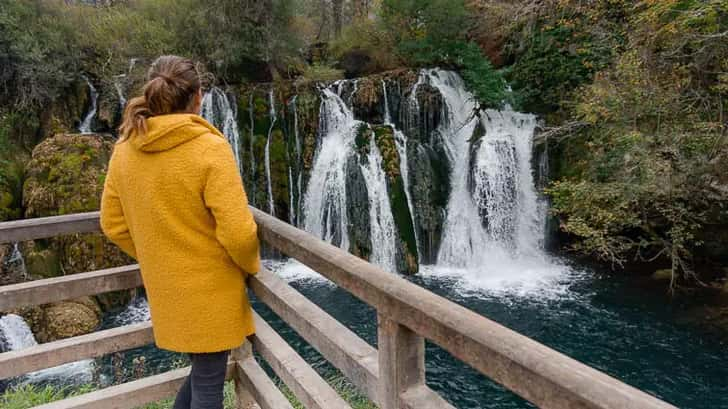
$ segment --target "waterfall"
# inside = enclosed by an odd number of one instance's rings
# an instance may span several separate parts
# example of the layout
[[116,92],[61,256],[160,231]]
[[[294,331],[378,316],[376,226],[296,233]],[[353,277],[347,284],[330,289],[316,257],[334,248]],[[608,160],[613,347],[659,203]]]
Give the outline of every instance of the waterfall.
[[4,260],[0,260],[3,264],[7,271],[11,272],[11,276],[13,276],[27,280],[28,276],[27,269],[24,256],[23,255],[19,243],[14,243],[11,251],[9,255]]
[[267,189],[269,213],[270,215],[275,216],[274,202],[272,186],[272,181],[270,163],[270,149],[272,134],[277,118],[274,96],[274,90],[272,87],[269,93],[270,115],[271,121],[268,133],[267,140],[265,147],[265,166]]
[[[467,91],[461,78],[452,72],[437,70],[425,70],[424,75],[428,83],[440,91],[444,101],[444,118],[438,130],[451,166],[451,190],[448,202],[442,242],[438,258],[438,265],[453,267],[480,267],[493,262],[495,255],[505,259],[519,255],[540,253],[540,241],[543,235],[542,219],[531,169],[532,139],[536,124],[535,116],[514,112],[509,107],[502,111],[480,110],[473,95]],[[484,135],[477,141],[478,129],[484,130]]]
[[367,163],[360,166],[366,183],[369,201],[370,231],[372,246],[372,253],[369,261],[389,271],[396,272],[396,229],[390,203],[387,187],[386,176],[382,165],[383,159],[376,143],[374,133],[372,133],[369,146],[369,152],[367,156]]
[[416,246],[419,252],[420,248],[419,234],[415,220],[415,211],[410,191],[409,170],[407,147],[408,141],[405,133],[396,128],[391,119],[386,82],[382,79],[383,95],[383,100],[385,107],[384,121],[386,125],[390,125],[394,132],[394,138],[400,161],[400,171],[403,182],[403,185],[414,232]]
[[292,167],[290,166],[288,167],[289,195],[289,207],[290,211],[289,216],[289,220],[290,224],[295,225],[296,215],[296,209],[294,204],[293,185]]
[[446,112],[439,130],[452,171],[450,176],[452,189],[449,198],[441,248],[438,257],[438,264],[462,267],[475,261],[475,256],[482,253],[487,241],[485,232],[478,221],[480,216],[468,189],[468,178],[470,146],[469,142],[478,123],[477,108],[473,95],[466,91],[462,81],[455,73],[434,70],[425,72],[428,82],[440,91],[443,97]]
[[37,343],[28,325],[22,317],[14,314],[8,314],[0,318],[0,333],[4,342],[3,348],[0,350],[7,351],[13,351],[35,346]]
[[[65,384],[73,383],[78,384],[86,384],[91,381],[93,372],[93,360],[88,359],[30,373],[23,376],[23,382],[28,383],[48,382],[52,380],[62,382]],[[15,351],[36,346],[38,344],[30,328],[23,318],[14,314],[9,314],[0,317],[0,352],[7,351]]]
[[88,78],[85,76],[83,77],[86,82],[88,86],[90,98],[91,106],[89,110],[85,116],[78,129],[80,133],[85,134],[89,134],[93,132],[91,128],[93,120],[96,115],[97,110],[98,94],[97,90]]
[[212,87],[203,97],[201,105],[200,115],[224,134],[231,146],[239,169],[241,168],[240,139],[237,120],[236,104],[223,91],[216,87]]
[[122,74],[115,77],[114,85],[117,92],[118,99],[118,103],[121,110],[125,108],[127,101],[126,97],[124,96],[122,80],[126,79],[126,74]]
[[545,215],[541,212],[531,168],[532,148],[532,140],[536,125],[536,119],[533,115],[514,112],[508,107],[502,111],[488,110],[481,114],[481,122],[485,130],[485,136],[477,152],[473,174],[475,182],[473,194],[481,214],[487,221],[487,230],[490,241],[507,245],[511,251],[532,253],[539,251],[544,233],[542,223]]
[[347,178],[346,166],[348,158],[353,154],[353,147],[356,133],[363,123],[354,119],[353,114],[340,97],[332,88],[324,88],[322,92],[319,119],[319,135],[321,143],[316,152],[308,186],[306,190],[303,209],[303,227],[310,233],[345,250],[349,249],[346,188]]
[[[303,174],[302,153],[302,143],[299,130],[299,123],[297,107],[297,100],[298,96],[296,95],[291,99],[291,104],[294,116],[294,122],[293,124],[295,140],[296,158],[296,165],[298,170],[296,186],[298,202],[296,208],[296,213],[300,214],[301,210],[300,208],[301,204],[301,200],[303,196],[302,191],[302,178]],[[295,225],[300,225],[298,218]],[[289,189],[293,190],[293,184],[291,184]],[[293,204],[291,209],[294,209]]]
[[256,195],[256,185],[255,181],[256,175],[256,156],[254,147],[255,135],[255,130],[254,126],[255,122],[254,111],[254,89],[250,91],[248,109],[250,129],[250,140],[249,144],[250,152],[251,174],[250,172],[251,187],[250,201],[255,207],[256,203],[255,199]]

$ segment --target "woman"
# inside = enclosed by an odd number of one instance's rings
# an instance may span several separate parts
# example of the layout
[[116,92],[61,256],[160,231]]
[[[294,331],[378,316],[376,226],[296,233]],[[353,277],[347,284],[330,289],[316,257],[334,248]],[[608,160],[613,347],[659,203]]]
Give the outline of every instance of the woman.
[[156,345],[160,348],[190,354],[192,365],[191,373],[179,392],[174,409],[222,409],[223,388],[229,351],[238,346],[254,331],[251,309],[246,295],[245,278],[259,270],[259,248],[256,225],[247,204],[247,199],[231,148],[220,132],[198,115],[202,98],[200,75],[193,61],[174,56],[162,56],[152,64],[142,96],[131,100],[125,110],[119,139],[110,162],[101,204],[101,225],[105,234],[124,251],[138,260],[150,307]]

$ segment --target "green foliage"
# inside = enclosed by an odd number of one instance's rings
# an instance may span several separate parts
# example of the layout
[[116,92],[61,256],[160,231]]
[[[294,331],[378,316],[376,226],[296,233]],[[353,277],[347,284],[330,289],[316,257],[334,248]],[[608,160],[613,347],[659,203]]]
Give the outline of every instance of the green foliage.
[[79,68],[80,52],[75,46],[78,36],[75,25],[67,16],[63,7],[59,7],[57,2],[25,0],[0,0],[0,100],[16,109],[37,108],[54,100],[66,89],[75,78]]
[[538,112],[549,112],[559,109],[577,87],[590,81],[595,73],[607,67],[622,44],[621,24],[614,22],[622,18],[623,1],[601,0],[582,6],[571,0],[561,1],[552,11],[546,7],[536,19],[535,25],[529,21],[522,22],[524,28],[511,38],[511,44],[507,47],[515,61],[509,72],[509,77],[526,110]]
[[304,80],[316,82],[326,82],[338,80],[344,78],[344,74],[342,70],[338,69],[329,66],[323,65],[315,64],[307,67],[304,72],[302,76]]
[[563,177],[547,190],[553,199],[553,211],[561,217],[563,230],[575,237],[572,249],[619,265],[629,260],[665,262],[671,266],[674,279],[695,276],[695,258],[705,240],[716,240],[705,236],[708,225],[726,225],[728,153],[725,118],[728,113],[723,101],[727,95],[722,86],[721,66],[728,57],[728,47],[722,39],[728,29],[728,19],[716,17],[728,14],[728,4],[724,1],[643,1],[638,4],[627,28],[630,47],[616,58],[611,67],[597,73],[592,83],[581,88],[571,108],[572,115],[591,126],[560,148],[566,157],[579,157],[562,172]]
[[459,69],[469,89],[487,106],[501,106],[506,96],[506,85],[501,73],[495,70],[489,60],[485,57],[477,44],[468,41],[467,34],[470,27],[470,16],[463,0],[384,0],[382,4],[382,19],[386,28],[390,31],[398,53],[403,60],[414,66],[432,66],[443,65]]
[[364,52],[374,60],[374,65],[381,70],[392,69],[401,66],[402,63],[395,53],[395,47],[394,40],[391,35],[391,30],[369,19],[364,19],[356,21],[344,29],[341,36],[331,43],[330,48],[332,55],[335,60],[340,61],[347,52],[354,50],[360,50]]

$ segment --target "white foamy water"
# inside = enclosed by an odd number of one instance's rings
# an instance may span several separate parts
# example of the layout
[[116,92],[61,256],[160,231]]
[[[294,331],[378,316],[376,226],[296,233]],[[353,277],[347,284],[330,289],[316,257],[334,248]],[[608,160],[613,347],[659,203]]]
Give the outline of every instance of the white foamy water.
[[376,143],[373,132],[369,144],[369,152],[367,156],[367,163],[360,166],[366,184],[369,201],[370,234],[372,246],[372,251],[369,261],[381,267],[387,271],[396,272],[396,228],[388,194],[386,176],[382,166],[383,159]]
[[[503,110],[480,110],[473,95],[467,91],[461,78],[454,73],[440,70],[426,70],[421,73],[427,83],[437,89],[443,97],[445,106],[444,119],[437,132],[442,139],[452,168],[450,177],[452,188],[448,203],[442,243],[438,256],[437,266],[426,266],[422,272],[426,277],[452,278],[459,287],[493,294],[506,293],[519,295],[548,293],[557,294],[566,288],[562,284],[572,276],[570,269],[547,255],[543,249],[544,226],[544,208],[540,205],[532,173],[532,142],[537,119],[532,115],[515,112],[508,107]],[[473,140],[478,126],[485,132],[479,141]]]
[[98,93],[96,89],[90,80],[86,77],[84,77],[84,81],[85,80],[89,89],[90,99],[91,105],[89,110],[85,116],[83,120],[79,126],[79,132],[83,134],[87,134],[92,133],[91,125],[97,111]]
[[121,326],[149,321],[151,320],[149,305],[147,299],[143,297],[135,297],[130,303],[125,310],[121,312],[114,318],[114,322],[117,326]]
[[322,100],[320,110],[320,122],[319,126],[320,144],[315,156],[314,162],[305,196],[303,211],[303,225],[306,231],[328,242],[348,251],[349,247],[347,210],[346,170],[347,160],[352,153],[356,131],[363,123],[355,120],[351,111],[341,99],[338,94],[327,88],[322,91]]
[[314,270],[313,270],[294,259],[276,260],[267,259],[262,261],[263,265],[269,270],[288,282],[297,281],[306,281],[326,283],[334,285],[332,282]]
[[[21,379],[21,383],[36,383],[54,381],[61,382],[65,384],[79,384],[88,383],[92,380],[93,376],[94,365],[93,360],[83,360],[26,374]],[[0,339],[5,340],[4,348],[10,351],[16,351],[36,346],[38,345],[30,328],[23,318],[14,314],[10,314],[0,317]]]
[[232,147],[235,158],[239,168],[241,167],[240,140],[239,131],[236,118],[237,118],[236,106],[221,89],[214,87],[204,95],[202,100],[200,114],[203,118],[223,133]]

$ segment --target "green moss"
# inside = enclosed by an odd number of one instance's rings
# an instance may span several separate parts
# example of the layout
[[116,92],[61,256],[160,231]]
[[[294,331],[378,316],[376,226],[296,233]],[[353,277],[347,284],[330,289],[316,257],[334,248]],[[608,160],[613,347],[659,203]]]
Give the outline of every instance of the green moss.
[[361,123],[356,132],[355,139],[355,143],[358,151],[362,153],[367,153],[371,137],[371,128],[367,124]]

